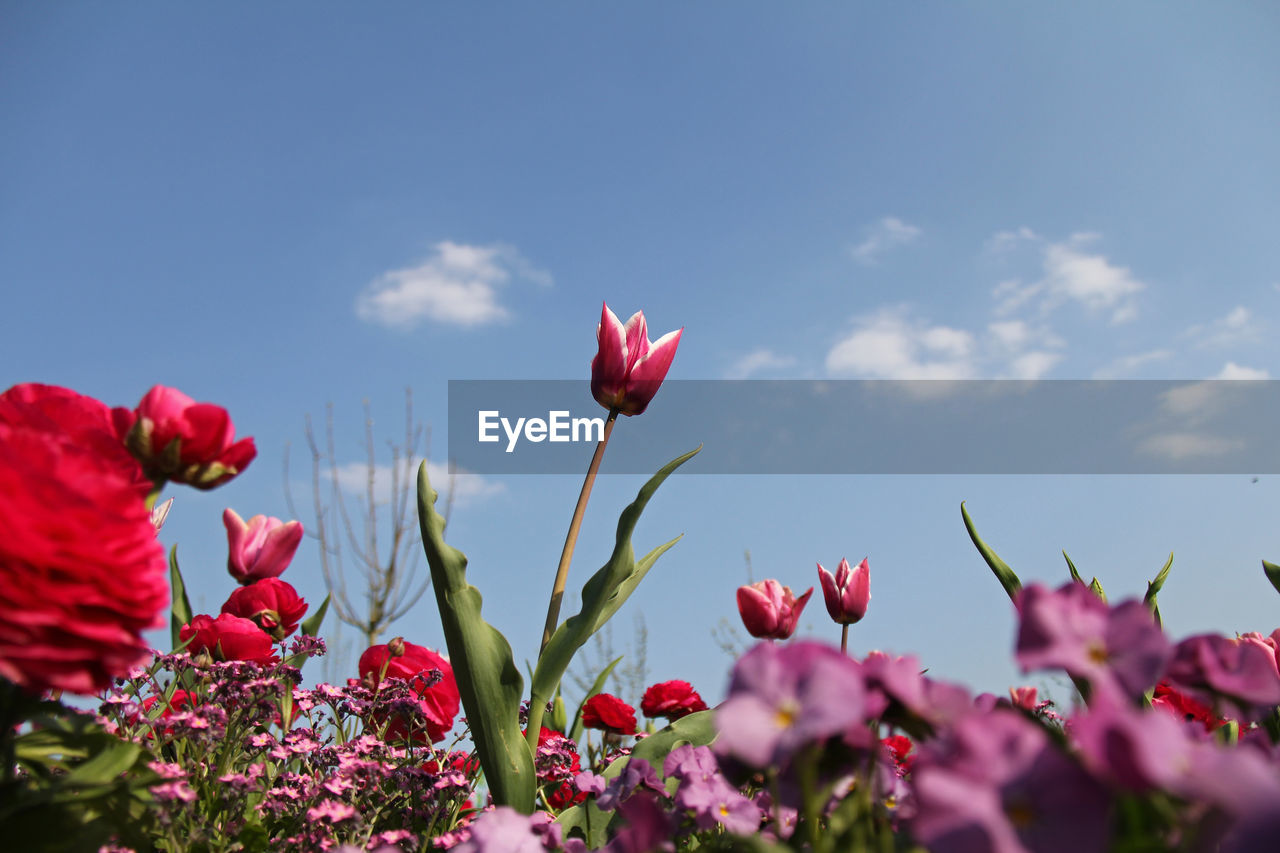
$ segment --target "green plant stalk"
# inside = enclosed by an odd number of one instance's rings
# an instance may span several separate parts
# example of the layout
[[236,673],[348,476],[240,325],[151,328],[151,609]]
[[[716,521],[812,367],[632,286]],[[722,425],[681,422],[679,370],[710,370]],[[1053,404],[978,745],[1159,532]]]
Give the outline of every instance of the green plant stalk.
[[598,443],[587,471],[570,524],[558,566],[548,607],[548,612],[540,647],[540,654],[547,646],[556,629],[570,566],[589,498],[609,439],[619,413],[617,409],[612,409],[605,424],[602,438]]

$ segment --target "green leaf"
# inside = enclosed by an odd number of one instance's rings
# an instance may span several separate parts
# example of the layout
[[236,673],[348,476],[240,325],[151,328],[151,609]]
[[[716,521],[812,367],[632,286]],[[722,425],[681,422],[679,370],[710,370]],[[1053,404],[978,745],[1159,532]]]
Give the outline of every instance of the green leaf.
[[519,721],[519,709],[523,694],[523,679],[514,662],[510,645],[500,632],[484,620],[481,614],[482,597],[478,589],[466,582],[466,555],[444,542],[444,520],[435,510],[436,492],[431,488],[425,460],[418,471],[418,508],[423,547],[427,557],[450,658],[475,747],[492,796],[498,805],[508,805],[527,815],[533,812],[537,785],[531,751],[524,742]]
[[180,644],[180,628],[192,621],[192,610],[180,570],[177,558],[177,545],[171,548],[169,561],[171,586],[171,644],[176,649]]
[[1020,580],[1014,571],[980,538],[963,502],[961,506],[962,516],[969,536],[1011,600],[1015,599],[1022,586]]
[[657,472],[640,490],[636,498],[620,515],[616,533],[615,546],[610,558],[584,585],[581,596],[582,609],[558,627],[540,655],[535,668],[531,689],[528,735],[531,752],[534,747],[546,703],[554,694],[573,657],[581,646],[621,607],[658,558],[678,541],[681,536],[655,548],[639,561],[635,560],[631,536],[648,501],[667,477],[701,450],[701,446],[674,459]]
[[1085,582],[1079,573],[1075,565],[1067,554],[1064,549],[1062,553],[1067,565],[1071,576],[1074,581],[1083,585]]
[[1157,595],[1163,586],[1172,566],[1174,556],[1172,551],[1167,561],[1154,579],[1148,583],[1147,591],[1144,596],[1144,602],[1152,612],[1157,625],[1162,627],[1162,621],[1157,602]]
[[138,744],[120,741],[110,747],[106,748],[76,767],[62,780],[65,785],[80,787],[104,786],[115,782],[121,774],[134,765],[142,750]]
[[1270,582],[1275,589],[1280,593],[1280,566],[1262,559],[1262,564],[1267,577]]
[[602,691],[607,679],[617,665],[623,660],[623,656],[619,656],[605,667],[597,677],[584,697],[575,714],[574,721],[568,736],[576,742],[580,741],[583,732],[582,713],[582,708],[588,700],[597,695]]
[[309,636],[317,636],[320,627],[326,614],[330,603],[331,595],[327,595],[321,604],[312,615],[303,620],[300,626],[302,634]]

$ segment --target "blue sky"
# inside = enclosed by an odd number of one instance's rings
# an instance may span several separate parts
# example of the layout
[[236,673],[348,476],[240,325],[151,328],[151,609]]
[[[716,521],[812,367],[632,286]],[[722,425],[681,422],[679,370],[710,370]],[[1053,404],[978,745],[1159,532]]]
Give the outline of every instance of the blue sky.
[[[225,406],[261,451],[246,475],[211,495],[180,490],[164,539],[177,544],[197,601],[215,611],[228,591],[220,510],[286,515],[280,466],[291,442],[297,497],[306,498],[303,418],[334,402],[343,463],[362,461],[360,399],[370,398],[380,440],[398,437],[407,385],[442,454],[447,379],[583,378],[585,390],[601,299],[624,316],[643,308],[655,333],[686,328],[672,377],[1270,378],[1280,376],[1274,339],[1280,308],[1280,112],[1279,10],[1271,3],[986,4],[558,3],[535,6],[415,3],[132,4],[5,2],[0,74],[0,277],[9,302],[0,381],[61,383],[114,404],[132,404],[155,382]],[[636,536],[640,549],[686,532],[618,620],[620,647],[643,612],[653,679],[683,677],[718,697],[729,661],[710,638],[719,619],[737,620],[732,596],[751,550],[755,574],[805,588],[816,581],[814,564],[871,556],[873,605],[852,646],[917,652],[933,673],[997,691],[1018,678],[1009,660],[1012,614],[959,522],[962,498],[991,543],[1027,578],[1065,579],[1062,547],[1116,597],[1139,593],[1172,549],[1176,559],[1162,606],[1171,632],[1265,630],[1280,624],[1280,603],[1261,577],[1259,558],[1280,559],[1275,478],[1202,477],[687,477],[676,477],[657,495]],[[449,538],[468,554],[491,619],[531,656],[579,478],[561,476],[493,478],[464,485]],[[616,516],[641,481],[617,475],[598,484],[569,586],[575,590],[607,553]],[[430,597],[395,627],[409,639],[436,647],[443,641]],[[312,601],[324,595],[312,544],[286,575]],[[815,602],[801,631],[838,636]],[[620,424],[615,442],[644,429],[643,415]]]

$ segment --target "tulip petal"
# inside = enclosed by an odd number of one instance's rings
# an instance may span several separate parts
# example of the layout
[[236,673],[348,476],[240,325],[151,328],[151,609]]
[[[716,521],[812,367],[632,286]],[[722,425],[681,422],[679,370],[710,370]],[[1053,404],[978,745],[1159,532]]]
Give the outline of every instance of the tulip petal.
[[628,366],[627,359],[626,330],[613,312],[604,303],[600,324],[597,331],[599,349],[591,364],[592,375],[591,384],[592,395],[601,405],[611,409],[620,401],[624,393]]
[[646,321],[642,311],[638,311],[629,318],[625,325],[627,356],[627,372],[630,373],[634,368],[635,364],[649,352],[651,345],[648,339]]

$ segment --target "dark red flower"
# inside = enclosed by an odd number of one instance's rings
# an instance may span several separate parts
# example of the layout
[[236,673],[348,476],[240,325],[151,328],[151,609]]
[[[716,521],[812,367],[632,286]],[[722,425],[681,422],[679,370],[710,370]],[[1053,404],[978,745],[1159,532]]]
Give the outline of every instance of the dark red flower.
[[913,747],[912,741],[904,735],[894,735],[881,740],[882,745],[888,749],[900,773],[904,774],[909,772],[915,760],[915,756],[909,755]]
[[222,606],[221,611],[252,620],[260,629],[279,642],[294,632],[309,607],[290,584],[273,577],[264,579],[236,589]]
[[[430,649],[397,638],[391,642],[404,645],[403,655],[392,655],[388,644],[374,645],[361,654],[358,665],[361,678],[376,683],[383,678],[399,678],[415,683],[420,698],[419,705],[423,718],[419,725],[425,723],[427,737],[434,743],[443,740],[452,727],[460,706],[460,697],[452,668],[446,659]],[[388,740],[404,739],[409,721],[399,719],[392,721],[386,734]],[[433,670],[438,670],[442,677],[440,681],[429,686],[415,676],[429,677]]]
[[144,396],[134,412],[135,420],[121,436],[129,449],[140,462],[151,479],[180,482],[202,489],[210,489],[222,484],[244,470],[257,454],[252,437],[235,441],[235,430],[227,410],[213,404],[199,403],[177,390],[157,385]]
[[642,698],[641,709],[644,715],[651,718],[663,717],[673,721],[695,712],[706,710],[707,706],[700,696],[687,681],[672,680],[649,686]]
[[540,757],[543,751],[561,756],[569,756],[568,764],[563,764],[563,757],[559,759],[561,763],[551,768],[544,768],[540,760],[535,762],[538,772],[539,781],[543,784],[547,804],[554,810],[559,811],[582,802],[586,799],[587,793],[577,789],[574,780],[581,772],[580,757],[577,751],[577,745],[570,739],[561,733],[543,726],[540,730],[538,741]]
[[193,656],[203,651],[219,661],[251,661],[261,664],[269,664],[277,661],[271,637],[250,620],[224,611],[216,618],[203,614],[193,617],[192,621],[180,629],[180,639],[184,642],[191,640],[185,649]]
[[[86,695],[100,690],[150,657],[143,631],[163,626],[168,599],[167,562],[137,483],[119,457],[107,450],[108,444],[76,432],[59,432],[57,418],[46,417],[37,386],[20,386],[3,396],[4,423],[0,423],[0,675],[36,693],[55,688]],[[63,415],[75,409],[65,389],[50,389],[53,409],[65,405]],[[35,425],[21,423],[29,415]],[[85,403],[84,412],[97,408]]]
[[636,720],[633,708],[617,697],[609,694],[601,693],[592,697],[585,702],[582,709],[582,720],[584,727],[624,735],[633,735],[636,731]]

